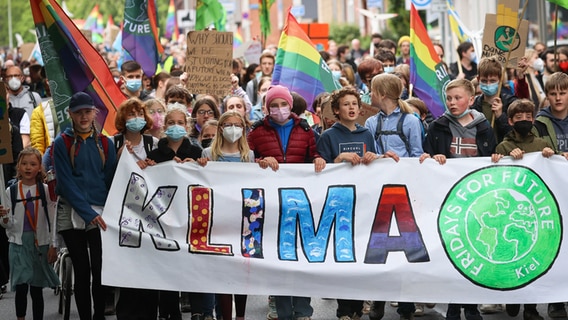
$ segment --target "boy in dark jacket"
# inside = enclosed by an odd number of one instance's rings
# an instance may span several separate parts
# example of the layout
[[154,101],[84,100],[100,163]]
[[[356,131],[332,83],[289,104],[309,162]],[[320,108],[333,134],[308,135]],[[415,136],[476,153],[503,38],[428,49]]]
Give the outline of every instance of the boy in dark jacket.
[[502,88],[498,97],[497,95],[500,81],[503,74],[503,68],[496,57],[485,57],[480,60],[478,68],[479,74],[477,78],[482,94],[476,97],[471,108],[484,114],[489,121],[494,131],[498,143],[502,141],[505,135],[512,129],[508,123],[507,114],[507,110],[510,104],[517,99]]
[[[492,156],[492,161],[497,162],[505,156],[511,156],[515,159],[522,159],[524,153],[533,152],[542,152],[543,157],[549,157],[553,155],[554,151],[551,144],[543,139],[535,136],[531,131],[533,124],[533,114],[535,106],[532,101],[525,99],[521,99],[512,103],[508,110],[509,123],[514,129],[507,134],[502,142],[496,147],[496,151]],[[525,305],[525,312],[527,312],[527,305]],[[534,305],[534,312],[536,312],[536,305]]]

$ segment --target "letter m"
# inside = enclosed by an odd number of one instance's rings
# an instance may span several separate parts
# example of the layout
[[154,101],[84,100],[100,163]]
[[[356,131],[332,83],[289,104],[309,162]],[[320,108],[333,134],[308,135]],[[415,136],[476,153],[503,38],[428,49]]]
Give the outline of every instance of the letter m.
[[311,205],[304,189],[298,188],[279,188],[280,214],[278,251],[280,260],[297,261],[297,231],[299,227],[302,247],[304,254],[309,262],[324,262],[332,228],[334,225],[335,262],[355,262],[353,235],[353,224],[355,200],[355,186],[329,186],[317,231],[315,229]]
[[160,217],[165,214],[170,206],[178,186],[160,186],[147,203],[148,191],[146,182],[144,178],[136,173],[132,173],[125,194],[120,218],[119,245],[125,247],[140,247],[142,232],[149,234],[157,250],[176,251],[180,249],[179,245],[175,240],[167,239],[164,231],[159,221]]

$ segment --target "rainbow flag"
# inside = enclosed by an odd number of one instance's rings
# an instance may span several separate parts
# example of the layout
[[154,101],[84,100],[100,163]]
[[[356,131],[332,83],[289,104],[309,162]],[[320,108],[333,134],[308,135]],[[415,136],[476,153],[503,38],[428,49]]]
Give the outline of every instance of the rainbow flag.
[[550,2],[554,4],[556,4],[567,9],[568,9],[568,0],[547,0]]
[[301,95],[307,102],[309,110],[313,112],[311,106],[313,101],[317,95],[323,92],[330,92],[342,87],[334,80],[331,72],[311,41],[302,29],[292,14],[288,10],[288,17],[280,38],[278,48],[273,75],[272,83],[276,85],[280,84]]
[[124,22],[122,34],[122,45],[125,51],[136,61],[141,65],[143,70],[147,77],[151,78],[155,73],[157,64],[160,61],[159,56],[164,50],[159,40],[159,35],[157,27],[157,12],[154,0],[132,0],[125,2],[124,18]]
[[411,40],[410,57],[410,82],[413,86],[414,93],[424,102],[434,116],[438,117],[446,111],[444,87],[450,79],[434,48],[427,32],[414,5],[411,5],[410,24],[410,36]]
[[97,116],[97,123],[105,134],[116,134],[114,122],[118,106],[125,100],[125,96],[115,82],[111,73],[105,61],[64,12],[56,0],[30,0],[31,7],[39,44],[50,83],[57,84],[51,86],[51,90],[57,117],[64,120],[59,122],[62,130],[70,125],[66,110],[69,105],[70,99],[73,94],[80,91],[86,92],[92,97],[99,112]]
[[243,39],[242,35],[240,31],[240,28],[237,29],[237,30],[232,33],[234,33],[233,38],[233,47],[234,49],[237,48],[243,44]]
[[85,30],[92,30],[96,28],[98,15],[99,15],[99,6],[100,5],[96,4],[91,11],[84,23],[82,29]]
[[166,24],[164,37],[168,39],[171,39],[175,31],[176,22],[175,11],[175,7],[174,0],[170,0],[167,12],[166,20]]
[[467,34],[463,29],[461,23],[461,19],[460,19],[458,14],[455,10],[452,0],[447,0],[446,2],[447,6],[448,10],[447,8],[448,18],[450,23],[450,27],[453,33],[457,36],[458,40],[460,43],[464,42],[469,41],[470,37]]

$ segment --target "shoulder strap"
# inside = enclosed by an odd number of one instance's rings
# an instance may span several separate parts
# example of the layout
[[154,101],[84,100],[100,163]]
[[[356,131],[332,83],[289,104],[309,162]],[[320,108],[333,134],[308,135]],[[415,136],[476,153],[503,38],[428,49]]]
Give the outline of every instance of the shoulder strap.
[[37,102],[31,90],[28,90],[27,92],[31,99],[33,103],[34,108],[37,107]]
[[408,154],[410,155],[410,144],[408,139],[404,134],[403,130],[403,126],[404,120],[407,114],[407,113],[402,112],[401,115],[397,124],[397,133],[401,139],[404,143]]
[[9,189],[10,189],[11,207],[12,215],[14,215],[14,209],[16,205],[17,199],[17,193],[16,186],[17,188],[17,183],[13,183],[15,184],[10,185]]
[[309,124],[306,119],[301,119],[299,123],[299,125],[305,132],[306,130],[306,132],[311,130],[311,128]]
[[152,151],[154,143],[153,142],[153,136],[151,135],[143,134],[142,136],[143,138],[144,148],[146,152],[147,155]]
[[44,213],[46,217],[47,221],[48,229],[50,233],[51,231],[51,225],[48,212],[46,196],[45,189],[43,185],[43,183],[38,182],[36,187],[38,188],[43,209],[44,209]]
[[114,144],[116,153],[118,153],[119,150],[122,146],[124,142],[124,137],[122,133],[119,133],[114,136]]
[[253,99],[252,104],[255,105],[257,104],[258,96],[258,80],[255,76],[253,79]]

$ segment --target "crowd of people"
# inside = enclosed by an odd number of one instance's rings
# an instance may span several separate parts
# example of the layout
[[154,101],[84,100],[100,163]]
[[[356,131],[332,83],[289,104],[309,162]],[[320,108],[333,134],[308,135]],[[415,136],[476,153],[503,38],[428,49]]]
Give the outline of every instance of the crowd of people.
[[[374,33],[371,40],[372,50],[363,50],[358,39],[340,47],[330,40],[329,49],[320,53],[342,88],[330,93],[321,93],[310,108],[302,96],[281,85],[271,85],[276,53],[275,47],[264,50],[259,60],[246,65],[242,59],[234,59],[231,94],[222,98],[205,92],[192,92],[187,88],[182,55],[166,57],[154,77],[146,77],[137,61],[126,61],[119,67],[114,59],[108,59],[109,67],[126,98],[119,108],[115,120],[116,134],[104,136],[96,124],[97,110],[91,97],[82,91],[71,97],[67,112],[57,111],[50,96],[50,85],[44,67],[6,55],[0,76],[6,85],[14,163],[3,167],[9,201],[0,206],[1,243],[0,282],[5,293],[9,282],[15,294],[17,319],[25,319],[28,290],[32,298],[33,319],[43,319],[42,288],[55,286],[59,282],[49,265],[56,257],[55,247],[66,245],[72,259],[75,278],[74,295],[80,319],[104,319],[105,315],[116,314],[117,319],[181,319],[181,312],[191,312],[191,319],[231,319],[233,300],[238,320],[245,319],[246,295],[164,291],[133,288],[111,288],[101,284],[102,249],[101,233],[107,229],[102,213],[118,160],[124,152],[132,153],[141,169],[163,162],[195,162],[203,166],[212,161],[257,163],[263,169],[278,170],[281,163],[313,163],[315,172],[325,170],[326,164],[347,162],[353,165],[370,165],[375,159],[415,157],[422,162],[430,158],[443,165],[449,158],[490,157],[495,163],[507,155],[519,160],[527,152],[541,152],[544,157],[561,155],[568,159],[568,51],[548,49],[540,43],[527,50],[515,69],[505,69],[495,57],[478,57],[471,42],[462,43],[457,47],[458,61],[445,66],[452,79],[446,88],[446,112],[435,120],[423,101],[414,96],[410,82],[410,37],[404,36],[396,42]],[[267,319],[309,320],[313,313],[310,297],[270,296]],[[338,300],[337,317],[341,320],[358,319],[366,312],[371,320],[383,318],[385,301]],[[466,320],[482,320],[481,313],[498,311],[501,305],[463,305],[449,304],[446,316],[448,320],[460,320],[462,307]],[[425,303],[399,302],[397,310],[402,319],[409,320],[424,313]],[[253,221],[244,221],[242,255],[254,255]],[[548,306],[548,317],[567,317],[563,302]],[[541,320],[535,305],[526,304],[523,311],[524,320]],[[376,114],[360,122],[360,111],[364,103],[375,109]],[[505,309],[512,316],[519,312],[520,305],[507,305]],[[444,47],[436,42],[435,51],[444,62]],[[64,129],[59,125],[69,119],[72,124]]]

